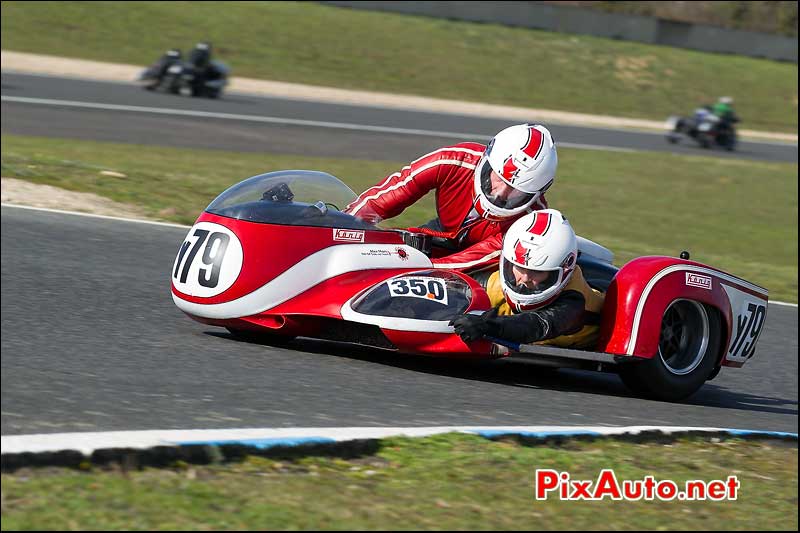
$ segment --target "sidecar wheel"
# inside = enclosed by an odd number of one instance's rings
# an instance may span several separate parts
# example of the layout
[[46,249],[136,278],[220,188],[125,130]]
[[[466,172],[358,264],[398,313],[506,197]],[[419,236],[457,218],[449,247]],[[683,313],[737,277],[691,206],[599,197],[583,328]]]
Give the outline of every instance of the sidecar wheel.
[[663,314],[657,354],[651,359],[627,364],[619,368],[620,376],[625,384],[636,393],[648,398],[666,401],[679,401],[691,395],[701,387],[714,371],[721,341],[721,325],[718,312],[696,301],[683,299],[674,301]]

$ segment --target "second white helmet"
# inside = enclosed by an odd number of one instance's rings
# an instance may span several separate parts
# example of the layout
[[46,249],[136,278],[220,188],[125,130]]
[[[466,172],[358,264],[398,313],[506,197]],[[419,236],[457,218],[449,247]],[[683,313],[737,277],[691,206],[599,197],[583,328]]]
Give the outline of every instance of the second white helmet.
[[[489,143],[475,170],[474,183],[476,199],[475,208],[484,218],[498,220],[516,216],[530,208],[552,184],[555,178],[558,161],[555,143],[548,129],[539,124],[523,124],[509,127],[498,133]],[[496,191],[499,179],[506,187],[506,194],[498,195]]]
[[577,238],[569,222],[558,210],[547,209],[534,212],[524,216],[515,222],[504,236],[500,267],[501,286],[507,301],[514,310],[519,311],[538,308],[552,301],[570,281],[577,259]]

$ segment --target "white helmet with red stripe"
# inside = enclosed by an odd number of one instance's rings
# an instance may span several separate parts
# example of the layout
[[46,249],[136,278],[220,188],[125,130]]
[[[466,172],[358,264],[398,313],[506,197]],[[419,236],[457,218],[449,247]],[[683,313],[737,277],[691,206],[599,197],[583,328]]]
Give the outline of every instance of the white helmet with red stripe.
[[525,215],[512,225],[504,237],[500,266],[500,274],[502,289],[506,299],[512,308],[517,311],[538,308],[551,302],[569,282],[575,268],[577,257],[577,238],[569,222],[558,210],[546,209]]
[[552,184],[555,177],[558,162],[555,144],[548,129],[538,124],[523,124],[509,127],[501,131],[489,142],[483,155],[476,168],[474,178],[475,208],[482,217],[492,220],[499,220],[516,216],[528,210]]

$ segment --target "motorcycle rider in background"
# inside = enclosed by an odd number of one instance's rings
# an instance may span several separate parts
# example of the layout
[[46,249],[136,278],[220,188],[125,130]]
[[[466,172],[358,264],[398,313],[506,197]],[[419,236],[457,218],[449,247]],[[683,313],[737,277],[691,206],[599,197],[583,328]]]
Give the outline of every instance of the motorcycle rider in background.
[[396,216],[431,190],[435,190],[437,217],[418,228],[408,228],[413,232],[423,233],[434,237],[433,263],[435,267],[456,269],[471,274],[492,269],[497,265],[501,251],[503,234],[516,219],[533,210],[548,207],[543,194],[554,182],[557,166],[556,146],[548,129],[539,124],[522,124],[509,127],[499,132],[487,145],[471,142],[465,142],[441,148],[423,156],[362,193],[358,198],[346,207],[345,212],[374,224]]
[[182,56],[181,50],[176,47],[165,52],[152,68],[154,69],[156,83],[146,86],[146,88],[151,90],[155,89],[162,80],[170,66],[181,62]]
[[517,343],[537,343],[569,348],[594,348],[599,334],[600,313],[604,302],[604,293],[590,287],[584,278],[580,267],[576,264],[578,252],[576,235],[566,218],[558,210],[546,209],[526,215],[515,222],[504,236],[500,268],[490,276],[486,290],[493,308],[481,315],[463,314],[453,319],[450,324],[466,343],[488,336]]
[[730,97],[724,96],[719,98],[717,102],[711,107],[711,111],[722,120],[732,123],[740,121],[739,120],[734,110],[733,106],[734,100]]
[[739,122],[740,119],[737,116],[733,107],[733,98],[725,96],[719,98],[717,102],[711,107],[711,112],[720,119],[720,128],[724,128],[728,131],[733,129],[733,124]]
[[198,42],[189,54],[189,63],[194,70],[193,86],[193,92],[197,93],[201,92],[202,87],[205,81],[210,77],[211,69],[211,56],[212,52],[210,43],[204,42]]

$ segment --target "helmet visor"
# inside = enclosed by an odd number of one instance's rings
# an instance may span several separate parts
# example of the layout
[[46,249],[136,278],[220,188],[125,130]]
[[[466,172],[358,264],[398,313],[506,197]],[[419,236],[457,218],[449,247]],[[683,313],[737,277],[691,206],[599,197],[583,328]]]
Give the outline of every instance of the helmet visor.
[[518,265],[507,260],[503,260],[501,270],[506,286],[516,293],[522,295],[533,295],[540,294],[555,286],[559,283],[561,270],[543,270],[529,269]]
[[482,162],[480,178],[481,190],[488,201],[495,206],[501,209],[512,210],[529,204],[539,193],[527,193],[518,189],[495,173],[493,175],[493,170],[487,159]]

